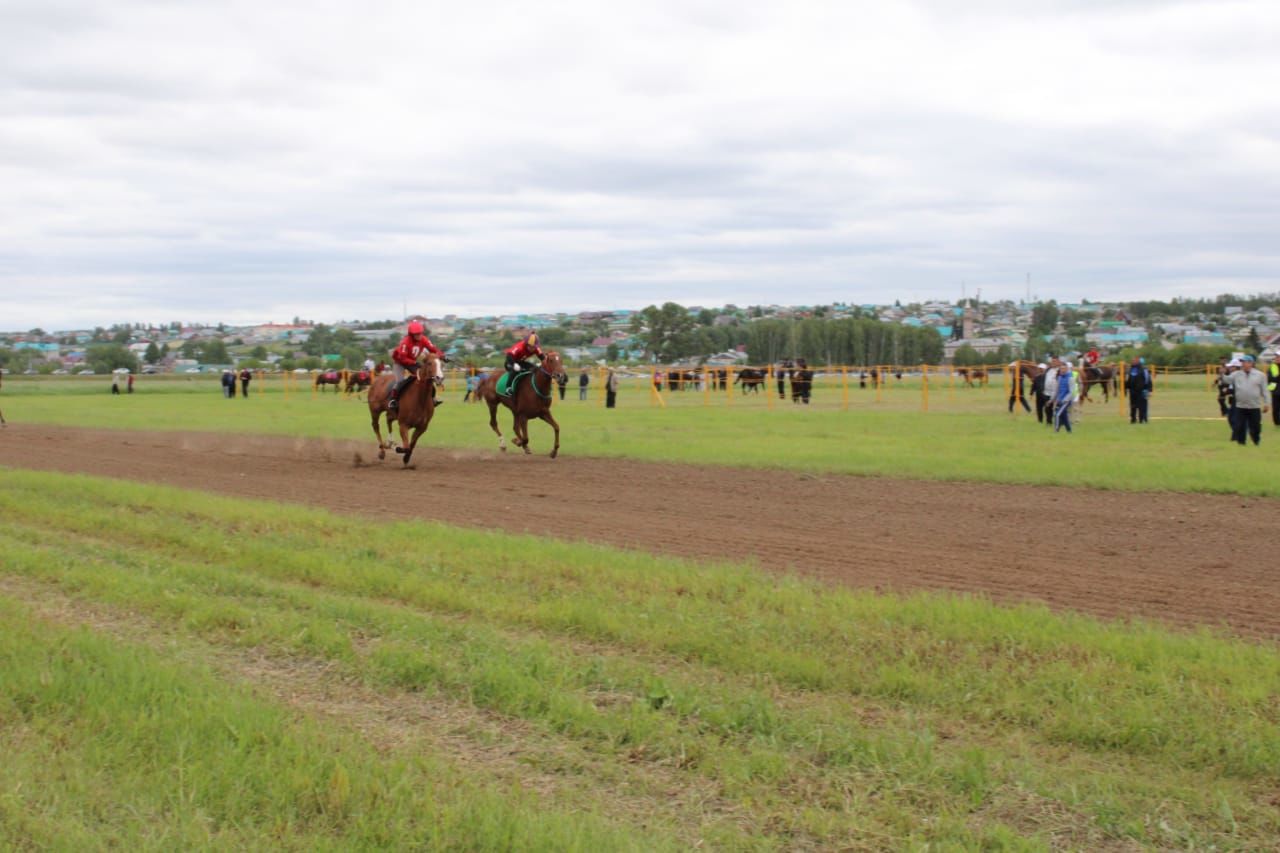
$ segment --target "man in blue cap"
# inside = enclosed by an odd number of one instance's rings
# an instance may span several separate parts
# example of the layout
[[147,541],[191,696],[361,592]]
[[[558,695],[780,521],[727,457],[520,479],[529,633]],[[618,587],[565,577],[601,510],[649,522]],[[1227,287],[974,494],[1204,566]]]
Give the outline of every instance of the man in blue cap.
[[1131,424],[1139,423],[1144,424],[1148,423],[1148,401],[1153,389],[1150,371],[1145,368],[1143,361],[1140,357],[1134,356],[1125,378],[1125,386],[1129,401],[1129,415]]
[[1246,445],[1246,432],[1255,446],[1260,443],[1262,414],[1269,411],[1269,394],[1263,373],[1254,369],[1255,358],[1251,355],[1246,355],[1241,358],[1241,369],[1226,378],[1234,397],[1235,418],[1233,425],[1232,440],[1242,445]]

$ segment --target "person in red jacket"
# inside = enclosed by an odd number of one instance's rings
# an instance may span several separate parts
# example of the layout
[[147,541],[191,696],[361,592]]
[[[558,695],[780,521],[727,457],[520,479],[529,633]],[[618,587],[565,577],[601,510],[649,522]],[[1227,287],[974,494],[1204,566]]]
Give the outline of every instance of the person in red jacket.
[[[392,353],[392,370],[395,380],[388,404],[388,410],[395,411],[398,406],[398,398],[414,379],[419,357],[424,353],[431,353],[440,359],[436,365],[436,385],[442,382],[442,370],[441,363],[448,360],[444,353],[431,342],[422,323],[413,320],[408,326],[406,335]],[[443,402],[437,398],[436,406]]]
[[536,333],[531,332],[527,336],[505,351],[505,369],[513,375],[532,368],[524,359],[535,356],[541,359],[544,353],[540,348]]

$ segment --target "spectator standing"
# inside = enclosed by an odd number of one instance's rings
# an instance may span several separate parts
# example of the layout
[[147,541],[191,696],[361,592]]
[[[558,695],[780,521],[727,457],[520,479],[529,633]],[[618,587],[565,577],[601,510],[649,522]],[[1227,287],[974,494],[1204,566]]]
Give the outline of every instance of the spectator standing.
[[1267,372],[1267,386],[1270,396],[1273,425],[1280,426],[1280,348],[1272,355]]
[[473,372],[468,375],[466,382],[466,389],[463,401],[465,403],[471,399],[478,386],[478,376]]
[[[1016,403],[1020,403],[1026,412],[1030,412],[1031,408],[1025,397],[1024,379],[1018,361],[1013,361],[1009,366],[1012,376],[1008,406],[1009,413],[1013,413]],[[985,371],[986,367],[978,368]]]
[[1038,363],[1039,373],[1033,379],[1031,385],[1031,391],[1035,398],[1037,419],[1039,423],[1044,423],[1046,418],[1049,404],[1049,398],[1045,391],[1045,383],[1048,367],[1046,363]]
[[1130,424],[1139,423],[1144,424],[1148,423],[1148,410],[1149,398],[1153,391],[1153,387],[1151,374],[1140,357],[1134,356],[1125,377],[1125,386],[1129,399]]
[[1217,397],[1221,415],[1229,417],[1230,411],[1228,403],[1229,392],[1226,377],[1231,373],[1238,362],[1234,360],[1228,362],[1227,357],[1223,356],[1217,369],[1215,384],[1217,391]]
[[229,398],[234,398],[235,394],[235,374],[229,369],[224,369],[221,375],[221,381],[223,389],[224,397]]
[[135,379],[134,375],[130,373],[127,378],[127,393],[131,395],[134,391],[134,383]]
[[619,379],[614,369],[609,368],[606,382],[606,408],[615,408],[617,393],[619,386]]
[[111,395],[120,395],[120,374],[113,371],[112,376]]
[[587,369],[583,369],[580,374],[578,382],[579,390],[579,400],[584,401],[587,399],[588,387],[590,380]]
[[247,398],[249,385],[252,379],[252,372],[247,368],[242,368],[239,374],[239,378],[241,387],[241,394],[243,398]]
[[1263,373],[1254,369],[1255,358],[1249,354],[1241,358],[1241,369],[1227,376],[1234,399],[1234,418],[1232,440],[1241,445],[1246,445],[1246,433],[1255,446],[1260,445],[1262,415],[1269,410],[1269,394]]
[[1055,390],[1053,398],[1054,404],[1054,431],[1058,432],[1064,426],[1069,434],[1073,431],[1070,419],[1071,406],[1077,402],[1079,394],[1079,388],[1078,375],[1073,371],[1069,362],[1064,361],[1057,372]]
[[1059,372],[1063,362],[1055,356],[1050,356],[1049,365],[1044,374],[1044,392],[1047,398],[1045,424],[1052,427],[1054,421],[1054,411]]
[[556,378],[556,380],[559,392],[559,398],[562,402],[565,398],[565,397],[568,380],[567,372],[562,371]]

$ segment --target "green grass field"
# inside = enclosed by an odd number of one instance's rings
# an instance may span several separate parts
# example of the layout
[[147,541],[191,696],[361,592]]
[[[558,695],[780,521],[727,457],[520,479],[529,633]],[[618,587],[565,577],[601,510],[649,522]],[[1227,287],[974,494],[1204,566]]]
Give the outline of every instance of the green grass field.
[[[893,383],[880,392],[851,388],[846,411],[838,378],[817,386],[812,406],[800,407],[762,395],[708,395],[695,391],[664,395],[665,408],[658,405],[642,379],[624,385],[618,410],[604,410],[595,391],[588,402],[578,402],[575,388],[553,409],[563,428],[563,453],[692,463],[799,468],[809,470],[919,478],[1072,485],[1116,489],[1220,492],[1280,496],[1280,433],[1268,424],[1262,448],[1233,446],[1203,376],[1161,377],[1152,401],[1153,423],[1131,427],[1119,403],[1089,405],[1074,435],[1054,435],[1025,414],[1008,415],[999,380],[987,389],[954,388],[943,382],[931,383],[928,414],[923,413],[920,378]],[[37,379],[11,377],[0,395],[0,406],[11,421],[87,425],[99,427],[233,431],[372,440],[367,413],[362,401],[313,394],[306,386],[286,397],[277,378],[255,384],[251,399],[223,400],[214,377],[141,377],[136,394],[111,397],[107,377]],[[496,449],[483,407],[460,404],[459,382],[453,381],[445,393],[451,403],[442,409],[424,440],[426,445]],[[549,450],[550,430],[540,423],[530,428],[535,450]],[[509,417],[502,415],[503,430],[509,432]]]
[[[1272,849],[1279,835],[1280,649],[1258,644],[938,595],[891,597],[822,587],[736,565],[702,565],[598,547],[419,523],[378,524],[307,509],[92,478],[6,470],[0,483],[0,738],[7,748],[0,780],[0,848],[345,849],[385,846],[478,849],[966,849]],[[329,412],[306,399],[298,410]]]

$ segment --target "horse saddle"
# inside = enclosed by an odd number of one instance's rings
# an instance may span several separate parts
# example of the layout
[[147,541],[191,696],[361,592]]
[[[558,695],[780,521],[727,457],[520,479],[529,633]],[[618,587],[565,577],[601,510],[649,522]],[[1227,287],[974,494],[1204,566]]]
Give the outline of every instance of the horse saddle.
[[529,371],[521,371],[513,375],[509,372],[505,372],[500,376],[496,385],[496,391],[498,395],[505,397],[510,397],[519,383],[525,376],[529,375]]

